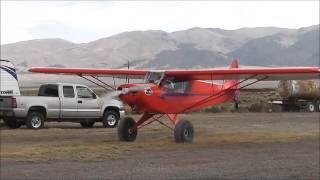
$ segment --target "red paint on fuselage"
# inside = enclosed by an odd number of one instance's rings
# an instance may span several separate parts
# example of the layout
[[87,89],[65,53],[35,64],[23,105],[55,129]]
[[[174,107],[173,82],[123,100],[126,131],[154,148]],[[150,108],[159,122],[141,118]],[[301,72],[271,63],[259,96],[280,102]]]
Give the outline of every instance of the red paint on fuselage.
[[193,80],[195,81],[191,81],[181,82],[181,84],[176,84],[176,86],[180,86],[182,88],[169,88],[163,85],[159,86],[155,84],[124,84],[118,87],[122,89],[137,86],[145,87],[137,91],[133,91],[126,94],[120,95],[120,99],[125,103],[129,105],[136,111],[141,112],[158,113],[173,114],[192,111],[229,101],[235,98],[236,87],[228,90],[225,89],[230,87],[230,85],[226,86],[226,84],[215,84],[208,82]]

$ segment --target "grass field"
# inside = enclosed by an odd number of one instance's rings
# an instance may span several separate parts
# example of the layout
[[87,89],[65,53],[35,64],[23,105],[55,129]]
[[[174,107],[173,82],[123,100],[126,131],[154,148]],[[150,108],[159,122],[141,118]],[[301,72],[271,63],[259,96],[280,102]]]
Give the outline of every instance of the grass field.
[[[233,113],[217,115],[212,113],[198,113],[187,115],[181,115],[181,118],[192,120],[195,124],[196,136],[193,144],[178,144],[173,141],[172,132],[168,129],[156,123],[142,129],[142,133],[135,143],[128,143],[117,141],[116,129],[105,129],[98,125],[96,128],[90,129],[81,128],[78,123],[47,123],[45,129],[35,131],[26,129],[8,130],[3,129],[1,136],[4,144],[1,148],[1,159],[18,159],[26,161],[43,161],[63,159],[101,160],[118,158],[122,154],[142,150],[154,150],[182,148],[186,146],[189,148],[213,145],[252,143],[261,143],[284,142],[296,141],[305,138],[319,136],[319,129],[313,127],[309,122],[305,124],[297,120],[292,123],[289,121],[283,122],[279,121],[280,117],[295,116],[290,114],[268,113],[253,114],[249,113]],[[257,115],[267,118],[269,116],[273,118],[272,124],[266,119],[254,117]],[[317,123],[316,114],[307,115],[315,119],[310,122]],[[304,124],[304,128],[298,127],[300,123]],[[296,120],[303,116],[297,114]],[[238,123],[238,129],[232,129],[237,126],[233,125]],[[15,137],[15,141],[11,141],[10,137]],[[276,126],[277,123],[280,126],[276,128],[270,128]],[[247,123],[245,117],[250,118]],[[138,114],[132,117],[139,118]],[[164,117],[163,122],[168,123]],[[245,127],[246,124],[251,127]],[[6,143],[7,139],[10,142]]]

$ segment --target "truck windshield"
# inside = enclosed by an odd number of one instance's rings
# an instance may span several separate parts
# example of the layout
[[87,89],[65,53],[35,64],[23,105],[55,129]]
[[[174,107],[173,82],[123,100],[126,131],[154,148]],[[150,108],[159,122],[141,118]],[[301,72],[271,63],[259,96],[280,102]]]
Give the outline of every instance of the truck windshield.
[[38,96],[43,96],[54,97],[58,97],[58,85],[44,85],[40,86],[38,94]]

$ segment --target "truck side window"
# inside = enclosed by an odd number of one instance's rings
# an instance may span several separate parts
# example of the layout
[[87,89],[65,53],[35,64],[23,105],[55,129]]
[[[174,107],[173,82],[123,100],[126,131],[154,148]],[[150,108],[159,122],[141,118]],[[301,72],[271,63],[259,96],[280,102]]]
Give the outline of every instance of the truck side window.
[[63,93],[64,97],[69,98],[74,98],[75,97],[74,92],[73,86],[63,86]]
[[59,96],[58,89],[58,85],[52,85],[48,84],[50,85],[42,85],[39,90],[38,95],[39,96],[57,97]]
[[89,90],[85,87],[78,86],[76,87],[77,91],[78,98],[89,98],[94,99],[95,97],[95,95]]

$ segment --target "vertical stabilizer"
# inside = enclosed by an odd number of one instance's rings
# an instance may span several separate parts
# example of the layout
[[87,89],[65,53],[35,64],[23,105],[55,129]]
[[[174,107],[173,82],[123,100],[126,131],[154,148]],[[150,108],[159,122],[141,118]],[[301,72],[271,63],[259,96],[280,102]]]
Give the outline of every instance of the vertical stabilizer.
[[[237,89],[238,87],[238,80],[225,80],[223,86],[224,89],[230,89],[228,88],[233,89]],[[234,69],[238,68],[238,63],[237,59],[233,59],[230,66],[230,69]]]

